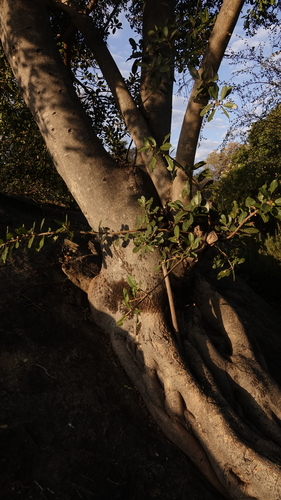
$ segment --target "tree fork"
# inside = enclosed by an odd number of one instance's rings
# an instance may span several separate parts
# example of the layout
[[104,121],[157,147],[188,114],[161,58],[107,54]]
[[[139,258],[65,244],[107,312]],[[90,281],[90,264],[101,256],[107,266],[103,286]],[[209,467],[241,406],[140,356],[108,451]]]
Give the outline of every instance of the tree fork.
[[[153,272],[161,259],[157,249],[143,258],[132,252],[132,241],[115,248],[112,238],[103,243],[103,266],[99,275],[91,282],[88,293],[94,320],[109,333],[114,348],[122,364],[141,394],[152,414],[167,437],[184,451],[214,486],[228,498],[238,499],[275,500],[281,498],[281,477],[279,436],[280,418],[279,410],[280,391],[258,362],[246,332],[233,308],[222,297],[217,295],[196,274],[194,287],[182,278],[179,300],[176,304],[184,353],[180,352],[174,340],[167,307],[167,298],[162,274]],[[69,187],[92,227],[98,226],[100,221],[114,232],[133,227],[139,210],[137,200],[141,194],[151,194],[156,200],[157,194],[151,183],[130,170],[120,169],[110,158],[91,129],[90,123],[75,94],[65,67],[56,50],[43,0],[1,0],[1,34],[6,53],[27,102],[36,119],[57,168]],[[123,291],[128,273],[133,275],[145,292],[153,291],[142,304],[139,324],[133,315],[127,318],[122,329],[115,324],[124,313]],[[241,363],[243,353],[246,364]],[[257,422],[250,422],[257,415]]]

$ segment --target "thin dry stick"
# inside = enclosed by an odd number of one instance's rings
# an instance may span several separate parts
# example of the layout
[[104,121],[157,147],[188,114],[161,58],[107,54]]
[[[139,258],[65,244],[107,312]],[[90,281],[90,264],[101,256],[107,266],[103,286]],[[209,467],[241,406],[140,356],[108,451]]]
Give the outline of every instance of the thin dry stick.
[[176,339],[177,342],[180,349],[182,350],[182,345],[180,337],[179,329],[178,325],[176,312],[175,308],[175,304],[171,287],[170,279],[168,273],[165,263],[162,263],[162,268],[164,279],[165,285],[166,287],[169,304],[171,315],[172,322]]

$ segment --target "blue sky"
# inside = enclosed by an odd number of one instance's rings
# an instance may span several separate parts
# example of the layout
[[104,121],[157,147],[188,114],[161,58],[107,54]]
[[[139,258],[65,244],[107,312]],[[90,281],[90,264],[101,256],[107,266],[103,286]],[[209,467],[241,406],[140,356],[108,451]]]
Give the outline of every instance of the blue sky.
[[[227,118],[221,111],[217,111],[213,120],[206,125],[203,131],[203,138],[198,149],[196,160],[197,161],[206,159],[207,155],[222,144],[226,133],[231,123],[231,112],[230,115],[230,122]],[[129,75],[132,62],[127,60],[131,53],[131,47],[128,41],[129,37],[134,37],[124,16],[122,16],[123,30],[118,30],[115,34],[110,36],[108,41],[109,47],[115,60],[118,65],[120,70],[125,78]],[[257,46],[260,42],[264,43],[270,53],[270,46],[267,47],[268,33],[266,29],[260,28],[255,36],[251,38],[247,38],[243,30],[243,21],[241,17],[232,36],[228,49],[239,51],[245,47],[245,41],[252,46]],[[187,101],[184,97],[174,94],[173,118],[172,127],[171,143],[176,147],[180,129],[182,122]],[[232,82],[233,81],[237,83],[243,78],[232,74],[240,67],[231,65],[226,58],[222,63],[219,72],[220,81]],[[239,106],[241,104],[237,95],[231,93],[231,99]],[[244,74],[243,80],[246,78]]]

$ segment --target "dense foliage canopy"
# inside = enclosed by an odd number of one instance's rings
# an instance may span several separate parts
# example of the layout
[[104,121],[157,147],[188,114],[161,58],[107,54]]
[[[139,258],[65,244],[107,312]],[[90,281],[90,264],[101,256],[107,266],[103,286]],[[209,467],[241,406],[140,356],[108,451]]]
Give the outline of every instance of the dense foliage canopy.
[[[248,135],[247,142],[239,146],[236,143],[233,151],[228,148],[232,149],[232,144],[222,150],[219,165],[221,169],[220,174],[220,180],[216,187],[217,198],[226,206],[230,207],[235,199],[239,204],[248,196],[255,196],[259,188],[263,185],[270,182],[274,179],[280,181],[281,175],[281,127],[280,123],[281,113],[281,105],[278,105],[275,109],[268,114],[266,118],[261,119],[252,125]],[[220,153],[214,153],[208,157],[208,163],[212,161],[214,156],[220,156]]]

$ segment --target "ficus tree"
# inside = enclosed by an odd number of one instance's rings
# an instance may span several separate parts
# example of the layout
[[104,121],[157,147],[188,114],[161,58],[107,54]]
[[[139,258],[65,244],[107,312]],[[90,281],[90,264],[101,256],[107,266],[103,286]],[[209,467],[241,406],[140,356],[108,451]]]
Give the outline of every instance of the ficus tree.
[[[216,247],[221,257],[227,254],[219,247],[242,233],[250,234],[256,231],[252,221],[256,217],[280,216],[280,200],[274,196],[278,184],[275,180],[260,190],[257,198],[247,198],[244,207],[234,205],[230,213],[218,214],[204,198],[193,175],[195,153],[204,115],[211,117],[220,105],[225,111],[233,105],[227,98],[231,88],[225,86],[220,90],[217,83],[218,69],[244,3],[244,0],[225,0],[221,2],[192,2],[153,0],[138,2],[47,0],[1,0],[1,38],[4,50],[23,96],[39,128],[55,166],[93,229],[99,235],[103,262],[100,272],[87,288],[94,321],[109,333],[116,355],[142,396],[150,412],[168,438],[187,455],[223,497],[239,499],[277,500],[281,495],[280,442],[280,390],[268,372],[259,349],[250,341],[247,330],[233,307],[195,269],[200,257]],[[111,154],[102,130],[107,118],[103,113],[98,98],[105,99],[111,91],[110,106],[116,110],[116,119],[131,137],[138,152],[135,164],[127,166],[118,162],[118,155]],[[121,28],[118,16],[124,9],[141,40],[131,40],[133,68],[130,80],[125,82],[106,44],[108,31]],[[188,70],[194,80],[185,114],[175,158],[170,157],[169,135],[171,126],[173,82],[178,73],[183,86]],[[254,24],[274,14],[274,2],[250,2],[248,17]],[[78,79],[81,70],[86,71],[86,80]]]

